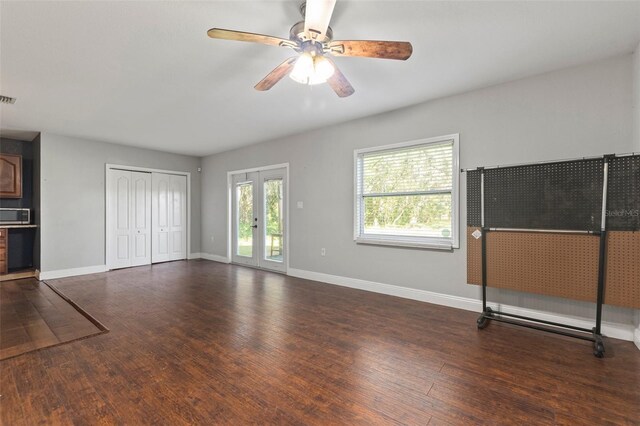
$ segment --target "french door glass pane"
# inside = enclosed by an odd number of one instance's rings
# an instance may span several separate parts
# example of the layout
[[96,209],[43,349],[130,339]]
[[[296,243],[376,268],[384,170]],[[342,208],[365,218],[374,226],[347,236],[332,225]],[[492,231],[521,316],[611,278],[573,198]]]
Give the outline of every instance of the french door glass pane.
[[452,202],[452,194],[432,194],[428,195],[369,197],[365,196],[363,205],[364,209],[363,222],[365,234],[391,235],[429,237],[450,237],[452,228],[451,206]]
[[253,207],[253,187],[251,182],[238,184],[236,187],[237,213],[237,256],[253,257],[253,227],[254,222]]
[[264,199],[265,236],[264,241],[264,259],[270,261],[283,262],[283,182],[281,178],[265,180],[263,189]]

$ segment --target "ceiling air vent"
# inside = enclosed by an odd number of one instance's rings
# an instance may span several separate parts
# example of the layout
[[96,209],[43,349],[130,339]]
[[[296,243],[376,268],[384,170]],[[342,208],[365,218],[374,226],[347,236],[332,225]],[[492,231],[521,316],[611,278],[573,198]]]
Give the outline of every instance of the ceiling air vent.
[[0,103],[5,104],[15,104],[16,100],[16,98],[0,95]]

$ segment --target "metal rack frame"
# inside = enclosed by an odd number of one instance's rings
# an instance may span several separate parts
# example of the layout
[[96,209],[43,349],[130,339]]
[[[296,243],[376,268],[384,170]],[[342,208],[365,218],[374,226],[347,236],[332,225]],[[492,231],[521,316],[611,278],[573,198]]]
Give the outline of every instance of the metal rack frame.
[[[602,358],[605,352],[605,348],[601,331],[602,315],[602,308],[604,301],[605,271],[605,262],[607,246],[607,214],[608,161],[615,155],[607,155],[602,157],[604,162],[601,229],[597,231],[571,230],[550,230],[528,229],[490,228],[485,226],[484,173],[485,168],[479,167],[481,180],[480,184],[481,200],[481,219],[482,239],[481,243],[482,269],[482,312],[477,320],[477,328],[484,329],[490,321],[496,321],[557,334],[593,342],[593,352],[596,357]],[[487,235],[492,232],[545,232],[590,234],[599,236],[599,252],[598,275],[595,327],[590,329],[519,315],[496,311],[487,306]]]

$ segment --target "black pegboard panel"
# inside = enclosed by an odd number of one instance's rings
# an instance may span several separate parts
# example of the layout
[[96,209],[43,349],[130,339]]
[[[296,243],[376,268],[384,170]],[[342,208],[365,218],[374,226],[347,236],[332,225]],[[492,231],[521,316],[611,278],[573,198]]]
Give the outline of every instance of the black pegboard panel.
[[617,157],[609,159],[608,186],[607,217],[607,229],[621,231],[636,231],[640,230],[640,155]]
[[595,231],[600,230],[602,209],[603,169],[604,159],[581,160],[490,169],[485,170],[484,186],[485,190],[485,227],[536,229],[588,230]]
[[467,184],[467,226],[481,227],[481,174],[479,170],[474,170],[466,172]]

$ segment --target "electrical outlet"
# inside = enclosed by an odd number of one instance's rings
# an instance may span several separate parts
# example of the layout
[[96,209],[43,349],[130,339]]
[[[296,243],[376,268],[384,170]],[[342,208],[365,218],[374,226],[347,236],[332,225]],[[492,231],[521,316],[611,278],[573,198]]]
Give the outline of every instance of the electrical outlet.
[[211,236],[211,242],[214,242],[214,236]]
[[326,251],[325,248],[321,248],[321,256],[325,256],[326,255]]
[[303,202],[304,201],[298,201],[297,203],[297,207],[298,209],[302,209],[304,205]]

